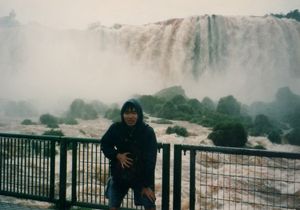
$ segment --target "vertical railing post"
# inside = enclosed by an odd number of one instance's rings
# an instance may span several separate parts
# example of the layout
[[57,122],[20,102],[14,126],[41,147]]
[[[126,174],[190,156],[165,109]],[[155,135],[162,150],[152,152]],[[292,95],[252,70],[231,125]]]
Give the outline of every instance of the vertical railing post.
[[181,145],[174,145],[174,172],[173,177],[174,175],[173,186],[173,210],[180,210],[181,208],[181,180],[182,156],[182,150]]
[[0,192],[2,189],[2,157],[4,153],[3,148],[2,142],[2,138],[0,136]]
[[56,141],[52,140],[51,139],[50,150],[50,193],[49,198],[52,203],[54,201],[55,185],[55,159],[56,151],[55,147]]
[[196,167],[195,160],[196,153],[194,149],[190,150],[190,185],[189,183],[190,191],[190,210],[195,210],[195,192],[196,194],[195,174]]
[[66,189],[67,163],[67,140],[63,138],[61,138],[60,141],[60,172],[59,181],[60,179],[59,188],[59,209],[62,210],[63,210],[67,209],[66,200]]
[[77,142],[74,141],[72,144],[72,204],[76,202],[77,200],[77,187],[76,189],[77,183],[76,184],[77,178]]
[[169,197],[170,185],[170,144],[163,144],[163,154],[162,177],[162,209],[169,209]]

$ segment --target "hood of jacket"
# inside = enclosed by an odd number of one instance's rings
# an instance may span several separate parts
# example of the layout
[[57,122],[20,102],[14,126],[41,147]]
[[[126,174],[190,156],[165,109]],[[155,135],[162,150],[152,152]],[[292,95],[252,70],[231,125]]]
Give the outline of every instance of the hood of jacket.
[[138,101],[135,99],[131,99],[127,101],[123,104],[123,105],[121,109],[121,120],[124,125],[126,125],[126,123],[125,123],[123,115],[127,108],[130,107],[134,107],[136,109],[138,117],[137,121],[136,126],[138,126],[142,124],[143,124],[143,113],[142,108]]

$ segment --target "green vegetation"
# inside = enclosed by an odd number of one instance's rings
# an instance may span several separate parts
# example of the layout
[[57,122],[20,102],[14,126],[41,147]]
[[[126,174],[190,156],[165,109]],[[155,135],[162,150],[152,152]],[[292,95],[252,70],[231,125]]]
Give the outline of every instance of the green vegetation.
[[46,125],[50,128],[58,128],[59,126],[58,127],[59,120],[58,118],[50,114],[44,114],[40,116],[40,119],[39,119],[42,124]]
[[238,123],[222,123],[217,125],[213,128],[213,132],[209,134],[208,138],[211,139],[216,146],[241,147],[245,146],[245,145],[247,141],[247,133],[245,129],[242,124]]
[[59,136],[64,136],[63,132],[60,130],[51,129],[51,130],[46,131],[42,134],[44,135]]
[[267,135],[268,138],[271,142],[280,144],[281,142],[281,134],[280,130],[271,130],[273,131],[269,132],[268,137]]
[[189,135],[187,129],[183,127],[179,126],[174,126],[172,127],[168,127],[166,131],[167,134],[172,134],[174,133],[178,135],[179,136],[188,137]]
[[216,106],[214,102],[213,103],[213,99],[212,101],[209,97],[204,97],[201,103],[202,103],[203,107],[207,109],[208,110],[212,111],[215,110]]
[[[242,104],[232,95],[221,97],[217,103],[208,97],[204,97],[201,102],[197,99],[188,99],[183,89],[177,86],[164,89],[153,95],[144,95],[137,97],[145,112],[155,117],[162,118],[162,121],[152,121],[155,123],[170,123],[170,120],[182,120],[194,123],[207,127],[213,127],[214,130],[209,137],[214,141],[216,145],[243,147],[247,141],[247,137],[248,133],[255,136],[264,136],[274,143],[281,143],[281,136],[284,130],[300,127],[300,96],[295,94],[287,87],[279,88],[275,99],[272,103],[256,102],[249,106]],[[116,121],[120,121],[120,111],[117,107],[106,110],[105,117]],[[289,138],[291,139],[296,134],[290,133]],[[168,132],[174,132],[170,127]],[[293,139],[288,142],[294,142]]]
[[266,115],[260,114],[258,115],[256,115],[250,134],[254,136],[262,136],[270,133],[270,132],[273,128],[273,127],[270,122],[268,117]]
[[229,96],[221,98],[218,103],[217,108],[217,112],[224,114],[230,115],[233,116],[239,116],[240,114],[241,106],[239,102],[231,95],[229,95]]
[[285,118],[287,123],[289,123],[289,125],[293,128],[299,128],[300,126],[300,105],[297,105],[297,107],[294,107],[292,111],[288,114],[287,114]]
[[[86,120],[91,120],[96,119],[98,118],[98,114],[96,110],[96,104],[87,104],[81,99],[75,99],[71,104],[67,116],[73,118],[78,118]],[[99,109],[101,109],[100,107]]]
[[108,109],[107,105],[99,101],[95,100],[90,103],[90,104],[97,113],[103,115],[106,111]]
[[120,110],[119,108],[110,108],[112,109],[108,109],[105,114],[104,117],[110,119],[114,122],[119,122],[121,121]]
[[20,123],[23,125],[35,125],[38,124],[29,119],[25,119]]
[[288,141],[290,144],[300,146],[300,128],[296,128],[294,129],[285,136]]
[[[239,112],[240,103],[232,96],[227,97],[221,100],[218,106],[219,108],[219,112],[213,111],[215,110],[215,106],[212,100],[206,97],[201,102],[196,99],[189,99],[181,95],[175,95],[172,99],[162,98],[158,98],[155,96],[141,96],[139,100],[145,111],[154,116],[161,118],[172,120],[184,120],[199,124],[207,127],[211,127],[215,126],[218,122],[235,122],[237,121],[245,124],[245,127],[249,127],[251,123],[251,120],[249,116],[241,116],[238,114]],[[167,95],[169,95],[166,88],[163,92]],[[172,89],[172,95],[174,93]]]
[[291,11],[285,15],[283,14],[271,14],[271,15],[276,17],[279,18],[284,18],[293,19],[297,21],[300,21],[300,13],[298,9],[294,9],[296,10]]
[[180,86],[174,86],[167,88],[160,91],[154,94],[154,96],[158,98],[162,98],[168,100],[172,99],[173,98],[178,95],[180,95],[184,97],[185,99],[186,97],[185,92],[183,88]]
[[[172,124],[172,120],[182,120],[213,128],[213,130],[209,137],[216,145],[241,147],[245,145],[248,133],[254,136],[264,136],[274,143],[281,143],[285,139],[291,144],[299,145],[300,111],[300,96],[292,92],[289,87],[285,87],[279,88],[274,101],[267,103],[258,101],[248,106],[241,103],[232,95],[222,97],[216,102],[206,96],[200,101],[194,98],[190,99],[185,95],[185,91],[179,86],[164,89],[153,95],[142,95],[137,98],[141,104],[144,111],[154,117],[161,118],[151,122],[155,123],[166,124]],[[78,123],[76,119],[96,119],[100,114],[115,122],[120,120],[120,109],[116,104],[109,107],[98,101],[94,101],[87,103],[80,99],[76,99],[71,104],[64,117],[60,118],[54,116],[50,114],[44,114],[40,116],[40,122],[51,128],[58,128],[58,124],[63,123],[73,125]],[[185,128],[173,127],[168,128],[168,133],[175,133],[182,136],[189,135]],[[26,119],[21,124],[32,124],[32,120]],[[282,135],[288,132],[285,136]]]
[[165,101],[164,99],[149,95],[144,95],[139,98],[139,101],[142,106],[144,111],[150,114],[154,114],[160,107]]

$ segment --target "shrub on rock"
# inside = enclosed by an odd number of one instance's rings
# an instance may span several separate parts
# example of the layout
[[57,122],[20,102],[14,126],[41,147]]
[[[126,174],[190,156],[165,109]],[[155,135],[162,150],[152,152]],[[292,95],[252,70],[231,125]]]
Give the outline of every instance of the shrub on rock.
[[211,139],[216,146],[240,147],[246,146],[245,145],[247,141],[247,133],[245,129],[241,123],[237,123],[231,122],[229,123],[222,123],[217,125],[213,128],[213,132],[209,134],[208,138]]

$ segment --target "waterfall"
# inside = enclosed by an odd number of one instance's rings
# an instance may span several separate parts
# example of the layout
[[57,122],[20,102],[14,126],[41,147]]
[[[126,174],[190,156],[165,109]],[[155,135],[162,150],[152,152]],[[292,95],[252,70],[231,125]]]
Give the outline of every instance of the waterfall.
[[[271,16],[259,17],[237,17],[211,16],[207,15],[182,19],[177,19],[140,26],[123,26],[113,31],[117,34],[116,44],[122,47],[133,61],[145,65],[152,71],[158,72],[166,83],[181,84],[191,80],[197,84],[193,88],[201,87],[211,93],[210,89],[226,90],[221,94],[235,93],[240,96],[247,94],[252,99],[262,99],[273,94],[280,86],[290,86],[299,92],[300,64],[300,23],[293,20],[278,19]],[[103,28],[99,28],[98,33],[103,32]]]
[[[17,95],[15,89],[18,84],[28,85],[33,89],[38,89],[43,85],[47,87],[52,84],[47,79],[61,75],[66,75],[54,82],[56,87],[65,87],[74,89],[78,95],[88,94],[89,97],[101,96],[103,87],[111,87],[114,95],[121,91],[127,94],[148,93],[170,85],[181,85],[186,89],[189,96],[200,98],[206,96],[214,98],[231,94],[235,96],[242,101],[251,102],[258,100],[271,100],[278,88],[288,85],[295,93],[300,91],[300,23],[294,20],[280,19],[270,16],[259,17],[206,15],[179,19],[175,19],[138,26],[126,25],[116,25],[112,27],[96,26],[88,30],[59,30],[47,28],[37,25],[20,25],[13,27],[0,27],[0,50],[1,98],[10,95]],[[20,91],[28,93],[26,88]],[[69,93],[62,91],[62,95]]]

